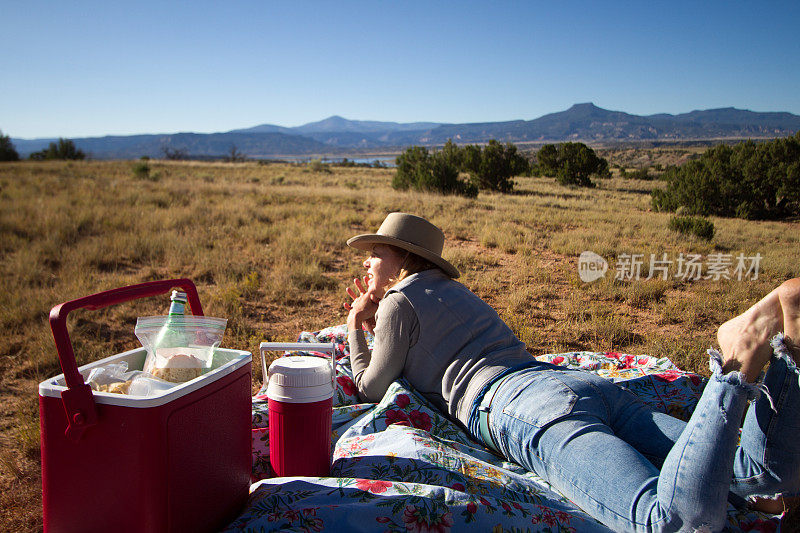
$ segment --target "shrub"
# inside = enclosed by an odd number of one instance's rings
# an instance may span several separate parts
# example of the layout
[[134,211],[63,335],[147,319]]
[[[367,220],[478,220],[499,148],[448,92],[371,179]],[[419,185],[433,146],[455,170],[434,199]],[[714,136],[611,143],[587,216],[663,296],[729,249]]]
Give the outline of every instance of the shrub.
[[327,173],[332,173],[332,171],[329,164],[323,163],[321,159],[314,159],[309,162],[308,167],[312,172]]
[[82,160],[86,157],[85,153],[77,148],[72,140],[61,138],[56,142],[51,142],[47,149],[37,152],[31,153],[29,157],[34,160]]
[[401,155],[396,158],[397,171],[393,179],[392,184],[393,188],[401,190],[406,190],[416,186],[419,175],[428,171],[430,164],[430,156],[426,148],[419,146],[413,146],[406,149]]
[[135,179],[146,180],[151,179],[150,172],[150,166],[145,161],[141,161],[134,164],[132,168],[132,174]]
[[443,150],[430,154],[426,148],[419,146],[412,146],[396,158],[397,170],[392,182],[393,188],[401,190],[412,188],[419,190],[437,192],[445,194],[456,194],[471,197],[477,196],[478,191],[475,186],[459,178],[459,168],[451,159],[452,154]]
[[458,169],[460,171],[464,171],[464,162],[465,152],[464,148],[459,147],[449,139],[438,153],[444,164],[445,164],[449,167]]
[[10,137],[2,134],[2,131],[0,131],[0,161],[19,161],[19,155],[10,139]]
[[713,223],[709,220],[701,217],[687,216],[675,216],[670,219],[668,226],[670,230],[689,235],[694,235],[702,239],[712,240],[715,230]]
[[653,208],[662,211],[673,211],[682,206],[688,214],[706,216],[712,215],[753,219],[778,219],[796,215],[800,210],[800,131],[794,136],[761,143],[747,141],[734,146],[720,145],[707,150],[699,159],[693,160],[680,167],[669,167],[662,177],[667,181],[666,189],[653,191],[651,201]]
[[172,148],[167,146],[163,146],[161,150],[166,160],[185,160],[189,159],[188,153],[186,149],[180,148]]
[[538,172],[546,176],[555,177],[558,182],[564,185],[575,185],[587,187],[593,187],[594,185],[590,178],[594,176],[601,178],[610,177],[609,165],[606,159],[598,157],[594,150],[582,143],[568,142],[557,145],[547,144],[542,147],[536,155]]
[[232,144],[229,150],[227,156],[223,160],[227,162],[237,163],[238,162],[244,162],[247,158],[245,154],[238,150],[235,144]]
[[[504,145],[493,139],[483,149],[472,145],[465,147],[459,156],[454,158],[462,169],[470,173],[470,180],[478,189],[491,190],[505,193],[513,191],[514,182],[512,176],[527,174],[530,170],[530,165],[527,159],[517,152],[517,147],[510,143]],[[452,144],[449,140],[445,148]]]
[[[512,191],[514,183],[511,177],[529,173],[530,165],[527,159],[517,152],[517,147],[510,143],[504,145],[492,139],[484,148],[474,145],[468,145],[461,148],[449,140],[440,150],[429,153],[426,148],[417,146],[408,148],[396,161],[398,170],[393,181],[393,188],[400,189],[414,188],[475,197],[479,190],[491,190],[507,193]],[[460,172],[466,172],[470,175],[468,183],[460,178]]]
[[649,180],[653,180],[654,176],[650,174],[647,168],[638,169],[628,172],[623,168],[620,173],[621,177],[630,179]]

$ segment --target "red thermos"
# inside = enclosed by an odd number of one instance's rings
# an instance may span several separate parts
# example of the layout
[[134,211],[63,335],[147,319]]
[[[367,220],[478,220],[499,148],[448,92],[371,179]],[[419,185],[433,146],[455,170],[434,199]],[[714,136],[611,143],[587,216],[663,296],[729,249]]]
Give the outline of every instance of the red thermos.
[[332,406],[335,383],[334,375],[334,344],[294,343],[262,343],[260,347],[262,358],[262,367],[266,366],[263,356],[266,351],[287,350],[324,351],[332,353],[330,359],[312,356],[286,356],[274,360],[265,374],[269,380],[267,391],[269,415],[269,439],[270,463],[277,476],[326,476],[330,475],[331,457]]

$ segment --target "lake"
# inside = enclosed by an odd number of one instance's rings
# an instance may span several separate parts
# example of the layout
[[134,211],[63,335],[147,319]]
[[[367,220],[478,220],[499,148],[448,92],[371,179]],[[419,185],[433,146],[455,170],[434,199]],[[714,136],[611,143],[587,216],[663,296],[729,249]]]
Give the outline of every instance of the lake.
[[323,163],[328,164],[339,164],[346,160],[346,161],[354,163],[358,165],[372,165],[377,161],[380,165],[391,168],[396,167],[395,161],[397,156],[352,157],[328,157],[300,156],[283,156],[276,159],[293,163],[309,163],[315,160],[319,160]]

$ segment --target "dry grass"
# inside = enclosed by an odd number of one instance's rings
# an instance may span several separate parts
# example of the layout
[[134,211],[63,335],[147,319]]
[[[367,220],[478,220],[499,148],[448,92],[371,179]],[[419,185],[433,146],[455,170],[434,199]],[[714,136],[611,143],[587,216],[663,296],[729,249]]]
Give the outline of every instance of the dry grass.
[[660,165],[664,167],[671,165],[681,165],[693,158],[699,157],[708,147],[701,145],[693,146],[667,146],[655,148],[601,148],[597,150],[599,155],[607,159],[611,165],[618,165],[628,169],[645,168]]
[[[196,282],[206,314],[230,319],[223,346],[256,351],[260,340],[293,340],[298,332],[343,322],[343,289],[360,271],[361,255],[343,245],[348,236],[376,229],[388,211],[400,210],[421,214],[443,228],[448,237],[446,254],[463,273],[461,281],[494,306],[533,353],[573,350],[610,350],[668,356],[681,367],[706,373],[703,350],[713,342],[715,325],[747,307],[781,280],[798,275],[798,223],[758,222],[714,218],[717,234],[711,243],[688,239],[667,230],[668,215],[649,211],[649,191],[659,183],[617,179],[604,181],[594,190],[564,188],[545,178],[518,178],[515,195],[481,194],[476,200],[391,190],[392,170],[278,165],[166,162],[150,161],[147,176],[133,170],[133,162],[3,163],[0,167],[0,326],[6,335],[0,351],[0,445],[0,530],[31,531],[41,527],[39,490],[37,382],[60,372],[46,318],[52,305],[102,290],[159,278],[188,277]],[[625,252],[676,256],[680,253],[762,254],[761,275],[757,281],[613,281],[615,259]],[[96,311],[75,311],[69,325],[80,364],[138,346],[132,330],[137,316],[164,312],[167,296]],[[587,285],[577,278],[577,255],[589,249],[606,258],[611,268],[604,279]],[[254,381],[260,383],[260,365],[254,365]]]

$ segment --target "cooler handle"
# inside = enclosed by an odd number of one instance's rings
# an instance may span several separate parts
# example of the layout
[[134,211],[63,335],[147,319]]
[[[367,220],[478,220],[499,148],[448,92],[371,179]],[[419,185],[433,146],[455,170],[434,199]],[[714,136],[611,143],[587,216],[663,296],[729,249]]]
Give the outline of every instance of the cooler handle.
[[297,342],[262,342],[259,347],[261,359],[263,379],[265,383],[268,379],[268,371],[265,354],[271,351],[307,351],[330,352],[331,378],[332,391],[335,395],[336,389],[336,382],[335,359],[336,346],[335,343],[319,343]]
[[67,388],[61,395],[67,416],[68,426],[65,432],[68,438],[77,441],[88,427],[97,423],[97,414],[90,386],[86,384],[78,370],[76,359],[67,329],[67,317],[70,312],[82,308],[96,310],[115,304],[150,296],[166,293],[177,286],[186,292],[189,305],[193,315],[202,316],[203,312],[194,283],[190,279],[182,278],[147,282],[105,291],[59,304],[51,309],[49,320],[55,343],[60,365],[65,377]]

